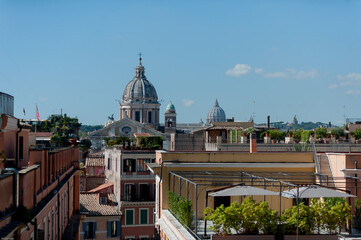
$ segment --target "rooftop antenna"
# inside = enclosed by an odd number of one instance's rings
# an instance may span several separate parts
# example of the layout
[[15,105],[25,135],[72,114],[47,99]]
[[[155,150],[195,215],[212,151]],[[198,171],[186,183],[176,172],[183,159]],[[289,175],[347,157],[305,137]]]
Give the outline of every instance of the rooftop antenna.
[[253,111],[252,115],[253,121],[254,123],[255,117],[255,106],[256,102],[254,99],[253,104]]

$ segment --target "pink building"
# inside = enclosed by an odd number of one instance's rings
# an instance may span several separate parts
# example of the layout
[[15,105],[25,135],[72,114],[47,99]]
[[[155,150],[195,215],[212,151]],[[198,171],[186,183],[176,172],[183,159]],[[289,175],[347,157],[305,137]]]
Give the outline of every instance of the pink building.
[[105,151],[105,171],[107,180],[114,184],[114,194],[119,204],[119,208],[123,214],[122,221],[122,239],[136,239],[149,240],[154,238],[155,226],[154,216],[155,208],[155,176],[147,169],[147,163],[151,163],[155,161],[155,151],[147,150],[126,150],[115,148],[107,148]]
[[18,119],[4,112],[0,112],[0,191],[1,195],[0,200],[0,239],[32,240],[35,239],[75,239],[77,235],[79,222],[76,215],[79,211],[79,175],[76,173],[79,166],[79,149],[74,147],[52,150],[29,150],[29,142],[30,126],[23,123]]

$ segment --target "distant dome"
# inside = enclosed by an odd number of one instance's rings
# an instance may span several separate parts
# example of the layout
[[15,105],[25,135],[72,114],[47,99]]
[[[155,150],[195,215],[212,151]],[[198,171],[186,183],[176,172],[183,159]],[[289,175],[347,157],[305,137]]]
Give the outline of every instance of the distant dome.
[[226,122],[226,116],[224,111],[219,105],[217,100],[216,100],[214,105],[210,110],[208,114],[206,122],[209,124],[211,123],[218,122]]
[[175,107],[170,100],[170,103],[167,105],[165,113],[175,113],[176,111],[175,112]]
[[144,74],[144,68],[141,63],[141,57],[140,60],[139,64],[136,68],[136,74],[134,78],[129,82],[125,88],[122,99],[124,103],[136,102],[145,103],[158,103],[158,97],[155,89],[153,85],[149,82]]

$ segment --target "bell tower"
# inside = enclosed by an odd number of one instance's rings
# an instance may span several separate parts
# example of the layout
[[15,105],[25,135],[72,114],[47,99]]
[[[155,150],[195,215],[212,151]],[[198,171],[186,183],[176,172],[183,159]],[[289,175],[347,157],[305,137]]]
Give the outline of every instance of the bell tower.
[[175,133],[176,131],[176,114],[175,108],[171,101],[167,106],[165,113],[165,133]]

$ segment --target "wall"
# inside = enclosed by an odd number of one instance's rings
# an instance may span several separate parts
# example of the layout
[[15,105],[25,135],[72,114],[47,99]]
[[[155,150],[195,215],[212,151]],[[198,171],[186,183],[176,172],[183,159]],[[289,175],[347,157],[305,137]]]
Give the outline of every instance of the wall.
[[105,182],[105,176],[86,176],[86,182],[84,191],[88,191],[93,189],[101,185]]
[[112,220],[116,221],[120,221],[121,220],[121,216],[87,216],[83,215],[81,219],[80,225],[79,238],[80,239],[84,239],[84,235],[83,222],[96,222],[97,224],[97,228],[95,233],[96,237],[93,239],[120,239],[118,238],[108,238],[107,235],[108,228],[107,225],[108,221],[112,221]]
[[10,207],[10,205],[14,203],[13,196],[13,183],[14,175],[8,174],[0,174],[0,191],[1,195],[0,200],[0,211],[4,211],[5,209]]

